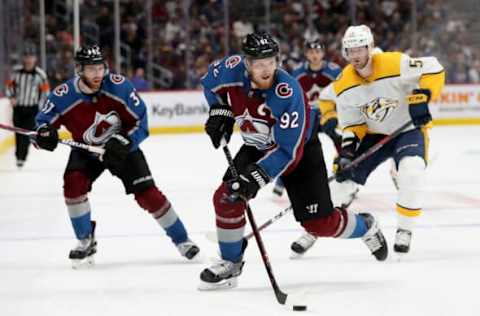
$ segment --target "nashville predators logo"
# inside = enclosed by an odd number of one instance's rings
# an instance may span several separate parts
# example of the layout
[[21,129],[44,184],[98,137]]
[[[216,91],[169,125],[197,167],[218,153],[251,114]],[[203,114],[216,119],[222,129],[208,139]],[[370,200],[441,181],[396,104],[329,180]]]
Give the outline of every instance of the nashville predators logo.
[[380,97],[375,99],[360,107],[361,111],[365,116],[368,119],[378,122],[383,122],[393,111],[393,110],[399,106],[399,102],[400,101],[386,98]]
[[83,136],[83,140],[88,144],[97,145],[101,145],[105,143],[110,137],[112,135],[120,131],[121,127],[121,121],[116,112],[112,111],[106,114],[101,114],[96,111],[95,120],[89,128],[84,132]]

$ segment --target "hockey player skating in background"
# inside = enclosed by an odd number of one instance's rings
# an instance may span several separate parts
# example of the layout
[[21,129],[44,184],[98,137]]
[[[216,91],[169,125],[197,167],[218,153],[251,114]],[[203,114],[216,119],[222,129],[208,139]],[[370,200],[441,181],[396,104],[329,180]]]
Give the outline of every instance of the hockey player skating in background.
[[139,206],[149,212],[175,244],[182,256],[191,259],[197,255],[199,248],[189,239],[186,229],[167,198],[156,186],[143,153],[139,145],[148,135],[147,111],[144,103],[128,80],[121,75],[110,73],[98,46],[82,46],[75,56],[77,76],[56,87],[49,96],[42,110],[37,116],[38,132],[35,142],[41,148],[52,151],[57,147],[58,141],[57,129],[62,125],[70,131],[75,141],[91,145],[104,146],[105,153],[100,157],[80,149],[72,149],[64,175],[64,196],[68,212],[79,245],[70,251],[69,257],[73,262],[74,267],[84,263],[93,263],[93,255],[96,251],[95,222],[91,220],[91,208],[88,198],[93,182],[107,169],[122,181],[127,194],[133,194]]
[[320,237],[351,238],[362,238],[377,260],[386,260],[388,249],[384,237],[374,217],[368,213],[356,214],[344,209],[334,208],[331,201],[322,149],[317,135],[318,117],[311,109],[297,80],[278,67],[278,45],[270,35],[253,33],[246,36],[242,44],[244,56],[236,55],[228,56],[212,64],[202,81],[206,98],[210,106],[209,117],[206,123],[206,130],[215,148],[219,147],[223,138],[228,141],[232,133],[234,122],[238,124],[244,143],[234,158],[234,163],[240,176],[234,179],[229,169],[225,174],[222,182],[213,196],[221,261],[203,270],[200,275],[200,289],[213,289],[235,287],[244,264],[243,255],[246,245],[244,237],[246,201],[255,197],[259,189],[278,176],[282,177],[288,195],[292,203],[295,219],[308,231]]
[[[335,161],[337,176],[331,187],[334,206],[349,202],[352,194],[358,190],[358,185],[364,185],[369,175],[376,167],[389,158],[393,158],[396,166],[398,191],[396,207],[398,223],[393,251],[403,254],[409,251],[415,219],[421,214],[425,172],[428,159],[428,127],[432,118],[427,104],[439,95],[444,83],[444,70],[435,57],[412,58],[399,52],[389,52],[373,54],[374,37],[366,25],[348,27],[342,41],[342,54],[350,63],[342,72],[339,78],[323,91],[320,96],[322,107],[336,107],[340,124],[343,128],[342,147],[340,154]],[[352,169],[342,173],[343,168],[355,158],[384,137],[399,128],[410,120],[413,124],[397,137],[386,144],[377,152]],[[311,234],[305,233],[302,244],[304,252],[312,246],[316,239]]]
[[[341,135],[337,134],[338,123],[337,112],[335,104],[332,100],[322,100],[319,95],[316,100],[317,104],[314,104],[320,109],[320,124],[324,130],[333,132],[335,136],[331,137],[334,142],[338,154],[341,149]],[[291,258],[296,259],[304,255],[307,250],[314,245],[317,238],[313,235],[307,232],[303,232],[301,236],[291,244],[291,249],[292,251]],[[359,190],[357,189],[352,191],[348,199],[346,198],[341,201],[343,204],[339,206],[344,208],[348,208],[357,196]],[[391,176],[394,183],[396,186],[396,172],[394,162],[391,169]],[[371,53],[374,54],[384,52],[376,46]],[[342,72],[339,69],[337,76]],[[333,83],[329,83],[330,86]]]
[[[305,62],[291,73],[294,78],[298,80],[302,88],[306,94],[310,105],[315,111],[318,111],[318,99],[321,91],[337,77],[341,71],[341,67],[334,63],[324,59],[325,53],[325,49],[323,45],[317,37],[305,41],[304,47],[305,53]],[[341,145],[341,136],[337,131],[338,122],[336,116],[331,113],[328,114],[320,117],[320,132],[327,134],[334,144],[337,151]],[[283,183],[280,178],[276,180],[273,193],[279,196],[283,195],[284,189]]]

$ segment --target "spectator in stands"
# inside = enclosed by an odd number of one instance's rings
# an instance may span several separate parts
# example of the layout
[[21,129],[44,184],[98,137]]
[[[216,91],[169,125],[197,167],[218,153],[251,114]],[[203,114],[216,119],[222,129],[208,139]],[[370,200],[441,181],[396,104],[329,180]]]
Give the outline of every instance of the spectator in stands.
[[[412,2],[405,0],[358,0],[354,1],[342,0],[329,1],[317,0],[311,2],[311,8],[306,1],[282,0],[271,0],[270,31],[283,43],[282,54],[287,69],[294,66],[304,39],[313,33],[322,34],[321,41],[327,44],[327,58],[340,64],[345,62],[340,54],[339,44],[343,33],[350,22],[351,3],[356,3],[356,24],[367,23],[375,33],[376,43],[384,50],[412,51],[412,56],[437,55],[445,68],[458,73],[449,73],[449,82],[477,82],[475,59],[465,52],[474,49],[474,37],[479,32],[469,32],[472,23],[479,23],[473,15],[470,22],[453,15],[450,2],[438,0],[417,0],[417,32],[412,32],[411,17]],[[151,13],[153,20],[153,60],[173,76],[174,80],[161,81],[164,89],[185,88],[190,82],[194,87],[197,80],[195,68],[197,59],[207,59],[209,63],[226,54],[239,52],[242,34],[265,29],[265,7],[262,1],[247,2],[239,0],[229,1],[229,34],[228,53],[224,40],[227,30],[224,26],[224,3],[220,0],[206,0],[190,1],[188,12],[184,11],[181,1],[154,0]],[[121,4],[123,67],[145,68],[148,53],[146,37],[147,22],[143,1],[133,0],[123,0]],[[109,56],[113,57],[113,17],[112,6],[106,1],[84,0],[81,9],[84,15],[97,24],[99,32],[98,36],[103,48],[110,52]],[[73,41],[65,19],[54,15],[52,6],[47,6],[47,38],[55,37],[54,44],[47,47],[49,69],[52,58],[61,58],[64,43],[73,51]],[[35,20],[31,12],[25,19],[26,30],[30,36],[38,36]],[[192,58],[189,66],[184,64],[186,51]],[[472,56],[480,55],[478,47]],[[456,55],[459,50],[463,51],[463,56]],[[190,40],[185,39],[188,30]],[[475,44],[480,45],[479,39]]]
[[145,79],[145,72],[144,68],[136,68],[133,76],[131,79],[131,81],[135,89],[140,92],[141,91],[146,91],[150,90],[150,86],[149,82]]

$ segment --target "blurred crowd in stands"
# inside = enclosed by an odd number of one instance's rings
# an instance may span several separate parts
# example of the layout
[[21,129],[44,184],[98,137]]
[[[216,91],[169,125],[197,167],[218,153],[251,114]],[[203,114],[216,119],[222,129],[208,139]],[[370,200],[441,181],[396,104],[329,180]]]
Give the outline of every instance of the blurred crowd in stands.
[[[185,1],[152,0],[152,40],[153,63],[170,74],[171,80],[161,86],[145,80],[148,53],[147,28],[147,14],[144,0],[121,1],[121,30],[122,52],[125,58],[122,71],[134,80],[139,90],[160,89],[179,89],[198,87],[200,78],[206,70],[210,62],[225,55],[224,5],[221,0],[192,0],[189,9],[182,8]],[[417,0],[417,33],[412,33],[411,0],[356,0],[356,24],[368,24],[374,32],[376,45],[385,51],[403,51],[413,56],[433,55],[438,57],[447,70],[447,83],[480,83],[480,49],[472,42],[476,33],[469,32],[470,25],[464,20],[454,17],[442,0]],[[270,31],[281,44],[283,67],[289,70],[299,65],[303,56],[302,47],[305,39],[317,32],[326,46],[327,58],[340,64],[345,65],[340,53],[342,35],[349,24],[350,0],[313,0],[310,8],[305,1],[281,0],[270,0]],[[73,48],[72,26],[54,15],[53,1],[47,1],[47,25],[47,70],[53,86],[73,75]],[[81,5],[82,29],[82,41],[97,41],[104,50],[113,69],[114,21],[112,1],[83,0]],[[265,7],[263,1],[252,1],[247,4],[243,1],[231,0],[229,4],[229,53],[238,53],[243,35],[256,30],[265,30]],[[38,40],[38,18],[33,15],[26,18],[26,37]],[[189,65],[186,61],[187,52],[191,56]],[[312,29],[308,28],[310,20]]]

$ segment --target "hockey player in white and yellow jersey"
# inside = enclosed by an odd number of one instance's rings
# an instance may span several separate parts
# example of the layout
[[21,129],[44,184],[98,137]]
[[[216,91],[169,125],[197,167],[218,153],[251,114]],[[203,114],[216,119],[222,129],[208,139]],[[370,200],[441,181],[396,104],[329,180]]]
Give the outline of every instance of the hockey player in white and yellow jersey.
[[[364,185],[369,175],[376,167],[389,158],[394,159],[398,173],[398,194],[396,204],[398,223],[394,247],[394,252],[406,254],[409,250],[415,219],[421,214],[426,165],[428,160],[428,128],[432,120],[427,103],[438,97],[444,85],[445,77],[444,69],[435,57],[412,58],[405,54],[398,52],[373,53],[373,36],[367,25],[349,26],[342,40],[342,54],[349,63],[335,81],[322,91],[319,99],[324,121],[330,116],[338,116],[339,124],[342,128],[342,148],[335,162],[337,177],[331,186],[332,194],[335,205],[341,205],[349,202],[352,196],[358,189],[358,185]],[[413,123],[399,135],[353,169],[342,171],[345,166],[384,137],[391,134],[409,121]],[[315,240],[310,240],[305,233],[305,250],[311,247]]]

